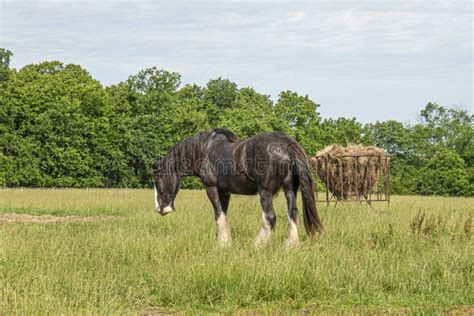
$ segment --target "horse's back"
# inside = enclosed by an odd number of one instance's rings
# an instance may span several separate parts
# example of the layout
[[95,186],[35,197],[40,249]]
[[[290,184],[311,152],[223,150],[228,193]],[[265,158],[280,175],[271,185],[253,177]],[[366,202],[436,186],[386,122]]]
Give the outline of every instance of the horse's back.
[[292,169],[292,151],[291,147],[297,142],[283,132],[268,132],[259,134],[244,140],[235,139],[233,134],[226,133],[220,130],[211,134],[211,144],[208,157],[213,168],[217,184],[225,192],[250,195],[255,194],[263,187],[270,187],[276,190],[283,185],[287,181],[291,181]]
[[252,137],[248,139],[247,152],[247,156],[250,156],[250,158],[264,158],[270,160],[286,160],[290,159],[290,150],[289,146],[296,144],[296,141],[286,134],[282,132],[267,132]]
[[292,182],[293,168],[293,155],[292,148],[296,143],[296,141],[284,133],[280,132],[268,132],[249,138],[246,153],[246,157],[249,162],[247,165],[247,170],[257,184],[258,188],[268,188],[272,191],[276,191],[287,183]]

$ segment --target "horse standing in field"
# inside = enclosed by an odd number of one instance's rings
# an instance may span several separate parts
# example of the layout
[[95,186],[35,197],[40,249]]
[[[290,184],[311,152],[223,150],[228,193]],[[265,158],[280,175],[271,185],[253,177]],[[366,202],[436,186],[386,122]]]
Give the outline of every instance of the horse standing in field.
[[307,233],[310,237],[317,231],[322,232],[323,226],[317,213],[312,180],[305,152],[297,142],[282,132],[263,133],[242,141],[230,131],[225,129],[216,129],[209,132],[202,132],[179,143],[169,150],[166,156],[152,166],[154,172],[155,182],[154,186],[156,211],[165,216],[174,210],[173,203],[179,188],[179,180],[185,176],[197,176],[201,179],[209,199],[213,205],[217,231],[217,236],[220,246],[228,246],[231,241],[230,229],[226,217],[231,194],[260,195],[263,222],[255,244],[265,244],[269,240],[276,223],[276,217],[273,207],[273,198],[277,191],[282,188],[287,201],[289,225],[289,234],[288,245],[293,245],[299,242],[297,226],[298,220],[298,212],[296,200],[297,190],[301,186],[303,205],[303,213],[304,225]]

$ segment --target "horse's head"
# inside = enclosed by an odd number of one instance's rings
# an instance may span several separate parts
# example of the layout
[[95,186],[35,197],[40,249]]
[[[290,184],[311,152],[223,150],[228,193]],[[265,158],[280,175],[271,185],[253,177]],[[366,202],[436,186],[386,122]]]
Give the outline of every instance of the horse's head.
[[174,211],[174,201],[179,188],[179,179],[178,175],[174,172],[167,170],[158,162],[153,165],[154,179],[154,188],[155,208],[158,213],[163,216],[173,211]]

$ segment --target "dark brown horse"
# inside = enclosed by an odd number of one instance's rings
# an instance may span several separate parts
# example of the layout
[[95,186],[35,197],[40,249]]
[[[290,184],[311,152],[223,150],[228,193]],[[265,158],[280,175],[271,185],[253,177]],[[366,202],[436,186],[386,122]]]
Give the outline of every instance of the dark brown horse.
[[273,207],[273,197],[281,187],[284,191],[287,202],[289,223],[289,245],[297,244],[299,240],[297,228],[298,214],[296,199],[297,188],[301,188],[303,203],[304,226],[309,237],[317,231],[321,232],[323,227],[316,210],[313,184],[304,150],[297,142],[282,132],[263,133],[242,141],[230,131],[223,129],[216,129],[210,132],[202,132],[179,143],[170,150],[166,156],[153,165],[155,180],[155,209],[163,216],[174,210],[173,203],[179,188],[180,179],[185,176],[198,176],[201,180],[214,209],[219,245],[228,246],[231,240],[230,230],[226,216],[231,194],[253,195],[259,193],[262,210],[263,223],[256,244],[264,244],[269,240],[276,223],[276,217]]

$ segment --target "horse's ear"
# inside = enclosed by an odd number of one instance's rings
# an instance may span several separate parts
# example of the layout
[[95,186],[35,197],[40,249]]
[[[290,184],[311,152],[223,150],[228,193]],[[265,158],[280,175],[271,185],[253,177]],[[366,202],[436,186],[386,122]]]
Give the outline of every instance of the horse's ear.
[[157,162],[155,162],[150,165],[150,166],[153,171],[153,172],[157,173],[159,170],[159,163]]

